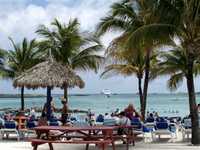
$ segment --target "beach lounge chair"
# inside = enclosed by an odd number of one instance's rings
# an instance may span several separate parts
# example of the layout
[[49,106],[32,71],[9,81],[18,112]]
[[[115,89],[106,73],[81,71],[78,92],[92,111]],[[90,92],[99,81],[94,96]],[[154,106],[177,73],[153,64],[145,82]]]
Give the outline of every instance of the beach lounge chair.
[[24,139],[25,138],[27,138],[31,135],[36,135],[34,130],[32,129],[37,126],[37,122],[35,121],[30,120],[26,122],[26,128],[22,129],[19,130],[20,134],[20,137]]
[[154,131],[155,129],[155,120],[153,116],[151,116],[147,117],[147,119],[145,121],[145,122],[144,126],[151,131]]
[[55,117],[51,117],[53,118],[50,118],[49,122],[48,120],[48,125],[51,126],[57,126],[61,125],[61,122]]
[[95,125],[103,125],[104,120],[104,116],[100,114],[100,115],[97,116],[96,119]]
[[113,118],[108,118],[104,119],[103,125],[106,126],[115,126],[117,123],[115,119]]
[[133,119],[132,117],[131,124],[131,125],[135,127],[133,128],[134,130],[134,134],[136,135],[143,134],[143,127],[142,123],[139,118],[135,117]]
[[5,121],[4,126],[5,127],[1,129],[1,135],[3,136],[1,136],[3,139],[5,134],[7,139],[8,138],[9,138],[10,133],[11,134],[15,134],[17,138],[17,140],[21,140],[20,139],[19,131],[17,129],[17,125],[15,121]]
[[170,135],[171,138],[173,138],[173,132],[170,131],[170,127],[168,123],[165,119],[162,119],[157,122],[156,123],[155,127],[155,131],[152,131],[152,136],[154,141],[156,137],[157,134],[159,139],[161,138],[161,135]]
[[82,127],[87,126],[85,127],[90,126],[89,119],[88,121],[88,116],[86,115],[77,115],[76,118],[77,119],[73,121],[73,126]]
[[183,140],[188,139],[190,138],[191,132],[191,125],[192,127],[191,123],[191,119],[189,118],[185,118],[184,120],[183,118],[182,127],[182,134]]
[[152,130],[143,124],[143,122],[141,122],[139,118],[135,117],[133,119],[132,117],[131,124],[133,127],[133,131],[134,135],[138,137],[138,138],[140,137],[142,138],[144,142],[152,141]]
[[155,122],[146,122],[144,125],[145,127],[152,131],[156,130],[155,129]]

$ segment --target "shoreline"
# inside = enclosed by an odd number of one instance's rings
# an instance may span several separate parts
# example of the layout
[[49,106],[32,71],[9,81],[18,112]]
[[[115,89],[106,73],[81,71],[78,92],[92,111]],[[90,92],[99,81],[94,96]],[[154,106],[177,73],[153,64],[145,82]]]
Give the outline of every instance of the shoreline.
[[[187,96],[187,93],[183,93],[181,92],[179,93],[151,93],[147,94],[150,96],[163,95],[183,95]],[[86,94],[76,93],[78,94],[75,93],[67,95],[70,96],[88,96],[99,95],[103,95],[105,94],[97,93],[84,93]],[[0,98],[21,98],[21,95],[19,94],[0,94]],[[47,96],[44,94],[24,94],[24,98],[37,98],[41,97],[42,98]],[[129,95],[138,96],[138,93],[112,93],[111,96],[120,95]],[[52,94],[53,97],[59,97],[63,96],[63,94]],[[196,95],[200,95],[200,92],[196,92]]]
[[[19,112],[19,109],[7,108],[0,108],[0,112]],[[72,109],[67,112],[72,113],[88,113],[88,111],[84,110],[76,109]],[[36,107],[34,107],[36,113],[41,113],[42,112],[42,108]],[[55,112],[56,113],[61,113],[62,108],[58,108],[60,109],[56,109]],[[30,112],[30,109],[26,109],[25,112]]]

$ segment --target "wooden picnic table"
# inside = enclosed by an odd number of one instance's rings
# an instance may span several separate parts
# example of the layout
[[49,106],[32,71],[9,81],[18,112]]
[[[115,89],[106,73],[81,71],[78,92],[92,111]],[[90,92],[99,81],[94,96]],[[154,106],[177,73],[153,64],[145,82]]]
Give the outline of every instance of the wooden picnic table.
[[[89,144],[95,144],[99,146],[104,150],[105,149],[107,145],[112,144],[112,149],[115,150],[115,141],[119,138],[123,138],[123,136],[114,134],[114,130],[115,131],[122,127],[116,126],[91,126],[83,127],[63,126],[38,126],[40,127],[35,127],[34,130],[35,130],[37,135],[36,139],[30,139],[31,142],[34,150],[37,150],[38,145],[48,143],[49,145],[50,150],[53,150],[53,146],[52,143],[56,143],[77,144],[86,144],[86,150],[88,150],[89,146]],[[130,135],[128,132],[127,141],[127,150],[128,148],[129,142],[131,139],[134,143],[133,134],[130,132]],[[132,127],[130,126],[125,126],[127,127],[123,127],[124,128],[131,129],[132,132]]]

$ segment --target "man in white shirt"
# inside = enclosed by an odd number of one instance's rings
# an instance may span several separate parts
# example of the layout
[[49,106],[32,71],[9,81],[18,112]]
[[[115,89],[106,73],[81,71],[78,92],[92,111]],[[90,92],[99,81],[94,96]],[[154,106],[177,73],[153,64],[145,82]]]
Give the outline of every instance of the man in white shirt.
[[130,119],[125,116],[125,112],[120,112],[119,117],[119,125],[123,125],[130,126],[131,124],[131,123]]

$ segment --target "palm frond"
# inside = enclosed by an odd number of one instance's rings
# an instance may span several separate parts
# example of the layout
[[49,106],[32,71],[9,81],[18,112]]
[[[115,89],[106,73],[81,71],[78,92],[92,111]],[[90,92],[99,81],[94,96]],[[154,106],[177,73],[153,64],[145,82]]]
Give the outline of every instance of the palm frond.
[[182,83],[183,81],[184,75],[181,71],[181,73],[174,74],[170,76],[170,78],[167,83],[168,88],[172,91],[177,89]]
[[138,68],[133,66],[130,64],[111,64],[113,65],[109,65],[105,67],[104,71],[101,75],[101,77],[105,78],[103,79],[107,78],[117,75],[129,76],[135,74],[139,73],[138,72]]
[[162,43],[162,44],[167,43],[171,41],[170,35],[173,35],[176,30],[177,32],[177,30],[173,25],[167,24],[160,24],[154,23],[156,24],[145,25],[141,27],[136,30],[131,32],[130,36],[127,42],[128,47],[133,48],[139,46],[137,45],[143,42],[148,43],[150,43],[152,45],[156,45]]
[[100,36],[104,34],[109,31],[124,31],[122,30],[126,29],[127,26],[129,26],[129,23],[125,21],[120,19],[121,18],[116,18],[112,16],[107,16],[109,17],[106,17],[100,20],[102,21],[98,24],[96,29],[97,33],[95,33],[99,36]]
[[6,69],[6,71],[3,75],[4,79],[7,75],[8,78],[12,78],[17,76],[24,72],[26,70],[33,66],[41,61],[40,54],[40,53],[38,50],[37,45],[35,39],[28,41],[25,37],[21,43],[15,44],[15,42],[10,38],[14,50],[12,50],[8,51],[7,55],[8,59],[8,69]]

